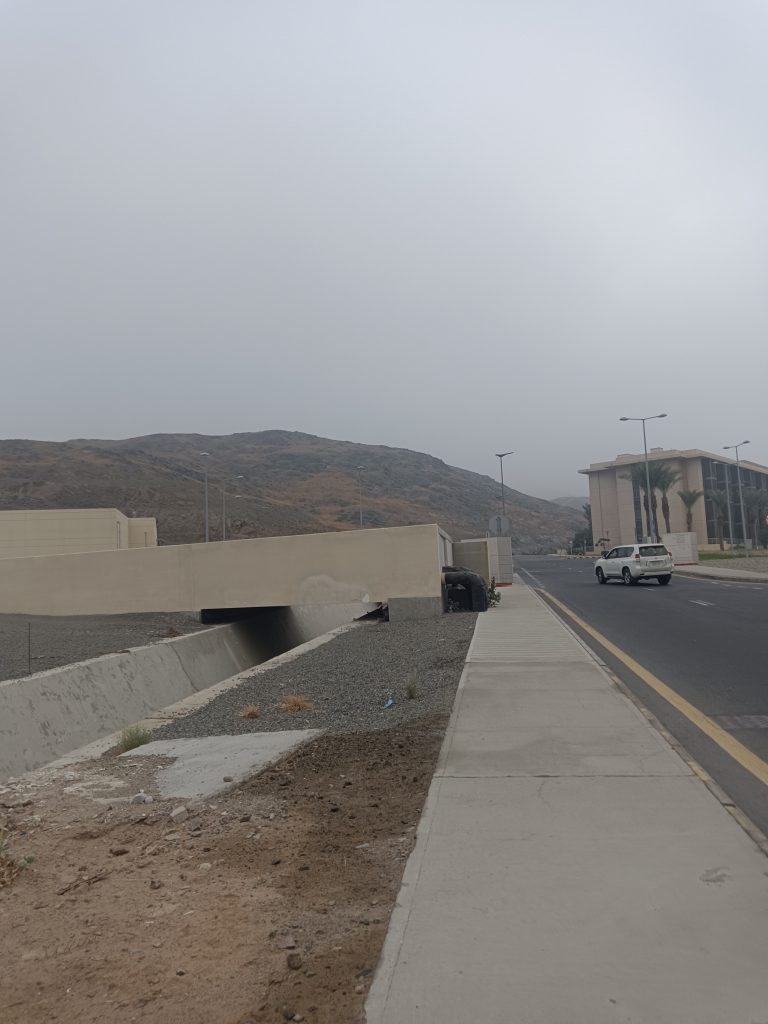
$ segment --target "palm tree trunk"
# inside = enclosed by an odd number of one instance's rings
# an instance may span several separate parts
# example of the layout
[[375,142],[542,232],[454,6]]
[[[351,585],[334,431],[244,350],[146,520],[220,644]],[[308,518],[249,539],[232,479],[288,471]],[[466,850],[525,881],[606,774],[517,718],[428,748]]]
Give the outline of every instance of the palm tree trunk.
[[641,493],[642,493],[646,517],[646,536],[651,537],[651,512],[647,493],[644,489]]
[[666,492],[662,493],[662,511],[667,533],[671,533],[669,504]]
[[[656,492],[652,490],[652,498],[653,522],[655,527],[655,531],[653,538],[656,542],[660,541],[658,526],[658,508]],[[651,532],[649,529],[649,536]]]
[[686,508],[686,524],[688,533],[693,532],[693,518],[692,511],[690,508]]

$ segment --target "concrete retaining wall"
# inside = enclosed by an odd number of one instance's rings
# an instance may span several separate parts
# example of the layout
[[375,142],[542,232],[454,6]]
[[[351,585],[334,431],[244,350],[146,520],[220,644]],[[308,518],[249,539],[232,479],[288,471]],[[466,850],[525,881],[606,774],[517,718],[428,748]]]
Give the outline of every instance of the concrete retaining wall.
[[318,636],[363,614],[371,607],[356,603],[345,605],[260,609],[252,620],[218,626],[197,633],[66,666],[20,679],[0,682],[0,780],[45,765],[56,758],[144,718],[152,717],[157,711]]

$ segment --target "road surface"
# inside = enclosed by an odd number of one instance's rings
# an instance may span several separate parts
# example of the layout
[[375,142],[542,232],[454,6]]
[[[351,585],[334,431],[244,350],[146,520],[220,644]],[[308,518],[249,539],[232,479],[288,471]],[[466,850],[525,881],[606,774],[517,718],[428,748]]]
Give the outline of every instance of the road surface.
[[[600,587],[595,580],[593,560],[573,560],[550,557],[520,556],[515,562],[523,580],[555,599],[554,608],[746,814],[766,834],[768,828],[768,584],[724,583],[675,575],[667,588],[650,581],[631,587],[612,582]],[[669,700],[662,696],[666,685],[672,692]],[[561,606],[583,620],[580,625]],[[605,647],[603,639],[616,648]]]

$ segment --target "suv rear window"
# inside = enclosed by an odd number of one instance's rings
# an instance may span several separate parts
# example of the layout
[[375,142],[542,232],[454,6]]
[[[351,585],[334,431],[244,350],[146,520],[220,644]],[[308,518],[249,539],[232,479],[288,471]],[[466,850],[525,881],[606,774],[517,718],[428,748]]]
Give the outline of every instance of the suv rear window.
[[666,548],[661,545],[656,545],[652,546],[640,546],[639,551],[640,555],[644,557],[651,557],[666,556],[668,553]]

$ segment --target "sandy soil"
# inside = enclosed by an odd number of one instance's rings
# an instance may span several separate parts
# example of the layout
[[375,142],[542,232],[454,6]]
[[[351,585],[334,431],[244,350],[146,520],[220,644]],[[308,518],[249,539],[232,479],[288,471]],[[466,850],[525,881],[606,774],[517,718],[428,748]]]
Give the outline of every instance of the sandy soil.
[[[9,857],[32,855],[35,861],[0,891],[0,1016],[5,1024],[80,1024],[144,1022],[155,1024],[239,1024],[302,1020],[325,1024],[358,1024],[438,753],[447,717],[433,715],[385,732],[321,736],[261,775],[208,804],[188,805],[189,818],[176,825],[168,817],[175,804],[157,800],[151,804],[108,803],[112,761],[73,767],[76,780],[62,772],[29,794],[0,794],[0,823],[10,831]],[[137,763],[131,779],[131,792],[152,791],[151,769]],[[100,774],[100,790],[85,796],[87,776]]]

